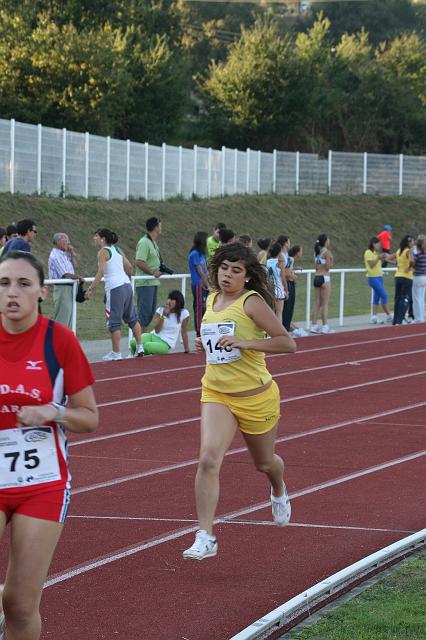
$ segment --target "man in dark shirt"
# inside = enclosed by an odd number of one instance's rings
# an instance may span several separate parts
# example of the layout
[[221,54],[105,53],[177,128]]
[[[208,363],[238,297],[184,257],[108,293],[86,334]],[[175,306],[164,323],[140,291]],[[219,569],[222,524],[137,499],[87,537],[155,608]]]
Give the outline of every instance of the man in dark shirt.
[[31,245],[37,233],[36,223],[30,219],[25,219],[18,222],[16,226],[17,228],[18,236],[9,240],[5,245],[2,255],[6,255],[10,250],[17,250],[27,252],[31,252]]

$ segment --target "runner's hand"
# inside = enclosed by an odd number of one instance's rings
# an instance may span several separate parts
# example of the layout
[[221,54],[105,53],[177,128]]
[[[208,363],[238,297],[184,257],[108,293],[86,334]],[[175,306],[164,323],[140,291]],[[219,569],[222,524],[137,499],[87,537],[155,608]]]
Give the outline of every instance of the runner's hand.
[[202,341],[200,337],[196,337],[195,340],[195,347],[198,352],[204,352],[204,348],[202,344]]
[[234,336],[222,336],[218,341],[217,345],[221,347],[242,348],[246,348],[247,341],[244,341]]
[[23,406],[17,413],[17,426],[39,426],[48,422],[52,422],[56,416],[57,410],[54,406],[47,404],[48,405],[36,406]]

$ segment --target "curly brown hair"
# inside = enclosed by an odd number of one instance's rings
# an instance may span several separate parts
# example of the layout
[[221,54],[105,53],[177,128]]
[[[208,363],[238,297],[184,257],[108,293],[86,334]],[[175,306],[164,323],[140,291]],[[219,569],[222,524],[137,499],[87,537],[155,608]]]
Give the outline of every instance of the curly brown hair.
[[208,266],[210,282],[216,291],[220,290],[218,279],[218,271],[221,264],[226,260],[230,262],[234,262],[243,261],[249,280],[245,285],[245,289],[255,291],[260,294],[267,304],[273,309],[275,308],[275,298],[274,289],[268,278],[267,270],[258,261],[256,256],[253,251],[239,243],[235,243],[230,245],[225,245],[217,249],[214,255],[209,262]]

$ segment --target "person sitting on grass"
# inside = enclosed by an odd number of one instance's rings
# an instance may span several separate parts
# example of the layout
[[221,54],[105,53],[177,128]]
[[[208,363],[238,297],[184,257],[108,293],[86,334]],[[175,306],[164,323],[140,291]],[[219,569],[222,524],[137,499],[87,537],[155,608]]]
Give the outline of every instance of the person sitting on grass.
[[[179,290],[174,290],[169,293],[168,298],[163,307],[157,308],[154,318],[154,330],[149,333],[143,333],[141,339],[144,349],[145,355],[156,354],[167,354],[175,348],[180,332],[182,333],[182,337],[185,353],[189,353],[188,327],[190,314],[185,307],[185,300],[183,295]],[[133,337],[130,344],[131,353],[134,353],[136,349],[136,341]]]

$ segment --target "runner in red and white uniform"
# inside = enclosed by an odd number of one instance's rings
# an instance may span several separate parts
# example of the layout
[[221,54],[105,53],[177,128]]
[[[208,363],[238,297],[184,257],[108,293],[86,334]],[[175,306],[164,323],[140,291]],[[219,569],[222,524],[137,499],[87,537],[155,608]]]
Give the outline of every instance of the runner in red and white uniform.
[[38,314],[38,302],[47,296],[42,265],[30,253],[10,252],[0,260],[0,537],[9,521],[12,529],[9,562],[2,598],[4,614],[0,613],[0,639],[6,626],[7,640],[38,640],[41,632],[39,605],[44,581],[68,511],[70,495],[70,475],[67,462],[67,443],[65,430],[81,433],[94,431],[99,420],[92,388],[94,380],[89,364],[74,334],[67,328]]

